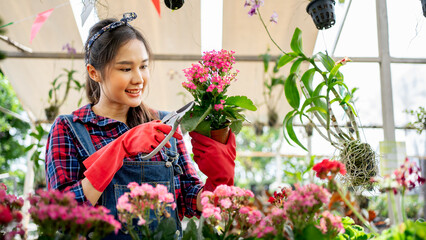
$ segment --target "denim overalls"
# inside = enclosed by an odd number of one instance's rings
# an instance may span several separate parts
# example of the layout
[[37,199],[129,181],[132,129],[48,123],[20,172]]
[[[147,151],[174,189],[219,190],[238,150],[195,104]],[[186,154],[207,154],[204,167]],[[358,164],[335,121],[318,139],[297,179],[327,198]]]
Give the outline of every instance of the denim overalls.
[[[170,193],[173,193],[176,202],[175,187],[175,176],[182,174],[182,168],[177,164],[179,156],[177,150],[175,137],[170,139],[171,148],[164,148],[160,151],[163,161],[143,161],[138,157],[141,161],[124,161],[122,168],[117,171],[112,180],[103,193],[97,203],[104,206],[110,210],[110,214],[114,216],[118,221],[118,215],[116,207],[118,198],[126,192],[130,191],[127,187],[128,183],[135,182],[139,184],[144,183],[149,183],[155,187],[158,184],[165,185]],[[78,122],[73,122],[72,115],[66,115],[66,118],[70,124],[72,129],[76,134],[78,140],[88,154],[88,156],[92,154],[96,151],[91,141],[90,136],[82,123]],[[113,232],[103,239],[131,239],[130,235],[124,234],[125,227],[123,226],[116,236]],[[167,210],[176,221],[176,228],[179,232],[180,238],[182,235],[182,230],[180,221],[178,216],[177,209],[173,210],[169,207]],[[155,228],[158,223],[153,211],[151,209],[150,218],[153,222],[150,225],[151,230]],[[167,112],[159,111],[160,120],[168,113]],[[134,220],[135,226],[138,220]]]

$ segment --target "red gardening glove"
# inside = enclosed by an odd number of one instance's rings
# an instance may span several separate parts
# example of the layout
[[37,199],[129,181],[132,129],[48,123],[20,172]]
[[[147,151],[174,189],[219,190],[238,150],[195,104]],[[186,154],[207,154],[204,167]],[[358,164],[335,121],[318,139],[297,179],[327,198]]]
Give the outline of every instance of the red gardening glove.
[[219,185],[224,184],[231,186],[234,184],[234,176],[236,152],[236,147],[235,136],[231,130],[226,144],[223,144],[212,139],[195,132],[190,132],[189,134],[192,138],[191,142],[193,147],[194,159],[200,170],[202,172],[208,177],[203,190],[212,191]]
[[[171,126],[164,124],[158,120],[139,125],[131,129],[110,143],[100,149],[83,161],[83,163],[87,170],[83,173],[97,191],[103,192],[111,181],[115,174],[123,165],[123,159],[127,156],[137,155],[139,153],[149,153],[157,147],[171,130]],[[172,136],[178,139],[182,139],[182,135],[176,132]],[[169,142],[164,146],[170,148],[171,146]]]

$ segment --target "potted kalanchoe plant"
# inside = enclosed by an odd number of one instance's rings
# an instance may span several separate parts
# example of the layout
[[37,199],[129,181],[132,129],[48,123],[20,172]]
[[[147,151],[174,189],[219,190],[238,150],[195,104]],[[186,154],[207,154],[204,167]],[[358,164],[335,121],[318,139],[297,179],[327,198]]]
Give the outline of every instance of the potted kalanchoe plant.
[[[251,100],[245,96],[227,96],[226,92],[232,81],[235,81],[238,70],[233,71],[233,65],[235,62],[234,52],[225,50],[217,51],[213,50],[204,53],[200,62],[194,64],[189,68],[183,70],[187,79],[186,81],[182,83],[183,87],[191,93],[194,98],[195,104],[192,110],[186,113],[182,120],[181,126],[188,132],[195,131],[201,134],[222,142],[227,140],[227,129],[229,126],[236,135],[241,129],[243,121],[247,119],[241,112],[245,109],[253,111],[257,109]],[[215,134],[214,130],[219,130],[226,129],[225,133],[221,139],[215,138]]]
[[61,192],[58,190],[46,190],[38,189],[35,194],[29,196],[29,201],[31,205],[29,213],[33,221],[38,227],[38,239],[68,239],[72,240],[84,238],[90,233],[91,239],[101,239],[108,234],[114,231],[116,234],[122,225],[114,219],[114,216],[110,215],[108,209],[102,206],[96,207],[85,205],[78,205],[73,192]]
[[[295,119],[306,120],[320,135],[334,146],[339,152],[339,160],[344,163],[347,170],[344,180],[351,186],[364,187],[371,185],[370,179],[378,173],[377,155],[368,143],[363,143],[358,129],[357,114],[353,105],[353,94],[356,89],[350,90],[344,81],[343,74],[338,70],[350,60],[346,58],[336,62],[329,56],[320,52],[311,57],[306,56],[302,49],[302,33],[300,29],[296,28],[291,41],[290,45],[292,52],[284,52],[272,38],[261,16],[259,8],[260,4],[252,4],[249,14],[253,12],[258,15],[271,40],[283,54],[278,63],[278,69],[292,62],[289,75],[285,81],[284,88],[285,97],[292,109],[284,118],[283,123],[284,137],[291,145],[291,141],[295,143],[307,151],[294,132],[293,123]],[[301,74],[300,69],[301,63],[307,63],[311,65],[310,69]],[[342,114],[345,118],[345,124],[340,124],[336,121],[340,116],[336,114]],[[302,103],[299,92],[298,85],[300,85],[301,91],[305,98]],[[318,84],[314,80],[315,75],[320,76],[321,80]],[[342,128],[343,125],[348,127]]]

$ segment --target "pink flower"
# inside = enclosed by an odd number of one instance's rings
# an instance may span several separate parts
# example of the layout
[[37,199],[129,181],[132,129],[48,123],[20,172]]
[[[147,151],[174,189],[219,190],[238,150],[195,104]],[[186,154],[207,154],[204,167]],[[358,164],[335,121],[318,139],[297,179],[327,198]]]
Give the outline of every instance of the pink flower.
[[140,226],[145,224],[146,222],[146,220],[141,217],[140,217],[137,224]]
[[416,185],[421,185],[425,183],[425,179],[420,176],[421,171],[420,170],[420,169],[415,162],[410,162],[408,158],[406,158],[404,163],[397,169],[394,172],[395,178],[398,184],[404,188],[406,188],[410,190],[416,187]]
[[333,215],[332,213],[326,210],[322,214],[321,213],[322,217],[320,220],[320,226],[317,226],[318,230],[319,228],[323,234],[326,234],[328,232],[332,232],[343,233],[346,231],[345,230],[342,223],[341,217]]
[[227,209],[232,205],[232,201],[231,203],[230,199],[227,198],[225,199],[220,200],[220,204],[226,209]]
[[278,14],[274,11],[270,18],[270,22],[277,23],[278,21]]

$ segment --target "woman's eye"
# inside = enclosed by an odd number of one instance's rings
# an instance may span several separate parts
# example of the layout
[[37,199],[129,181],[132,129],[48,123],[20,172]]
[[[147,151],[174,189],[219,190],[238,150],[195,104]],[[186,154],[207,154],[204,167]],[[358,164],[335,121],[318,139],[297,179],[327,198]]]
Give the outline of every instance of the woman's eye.
[[121,69],[121,71],[126,72],[128,72],[132,70],[129,68],[123,68],[125,69]]
[[143,65],[142,64],[141,69],[145,69],[148,68],[148,65]]

